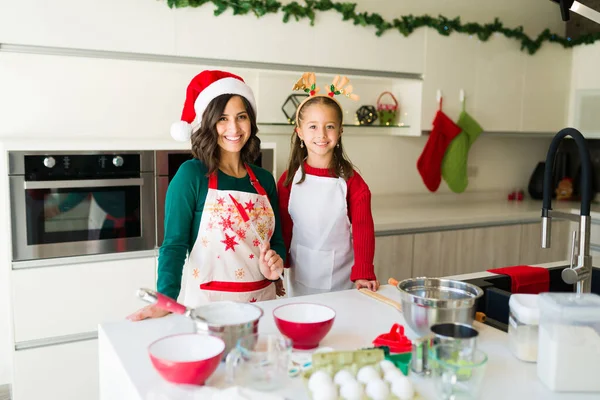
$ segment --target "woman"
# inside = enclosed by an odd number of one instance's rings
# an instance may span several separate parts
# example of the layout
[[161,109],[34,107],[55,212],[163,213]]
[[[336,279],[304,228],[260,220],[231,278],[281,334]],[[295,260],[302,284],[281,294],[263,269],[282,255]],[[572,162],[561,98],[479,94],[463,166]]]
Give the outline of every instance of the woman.
[[[250,302],[274,299],[276,295],[275,284],[283,270],[285,250],[280,227],[276,186],[273,176],[264,169],[249,165],[260,153],[260,140],[257,136],[256,107],[252,91],[240,77],[223,71],[204,71],[193,79],[189,85],[181,121],[174,124],[170,132],[176,140],[189,140],[192,129],[190,122],[202,119],[191,136],[193,159],[183,163],[169,185],[165,205],[165,237],[159,252],[157,290],[191,308],[212,301],[228,300]],[[128,319],[137,320],[164,316],[168,313],[150,305],[131,315]],[[243,205],[262,238],[257,237],[241,217],[231,197]]]

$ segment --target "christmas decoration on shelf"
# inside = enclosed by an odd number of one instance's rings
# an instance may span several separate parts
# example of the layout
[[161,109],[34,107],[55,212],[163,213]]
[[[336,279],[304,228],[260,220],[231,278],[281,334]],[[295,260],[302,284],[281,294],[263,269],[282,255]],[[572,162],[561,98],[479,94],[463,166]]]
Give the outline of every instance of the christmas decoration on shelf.
[[560,44],[566,48],[584,44],[590,44],[600,40],[600,32],[591,33],[574,39],[556,34],[547,29],[540,33],[536,38],[532,38],[525,34],[522,26],[512,29],[504,26],[497,17],[493,22],[484,24],[474,23],[461,23],[460,17],[450,19],[443,16],[434,17],[427,15],[418,16],[408,15],[395,18],[390,22],[377,13],[360,12],[356,11],[357,4],[349,2],[338,2],[330,0],[305,0],[305,4],[301,4],[295,1],[284,5],[276,0],[166,0],[169,8],[200,7],[207,3],[211,3],[215,6],[214,15],[219,16],[231,8],[234,15],[244,15],[252,13],[259,18],[268,14],[283,13],[283,22],[287,23],[292,17],[297,21],[308,18],[312,26],[315,24],[316,12],[336,11],[341,14],[344,21],[351,21],[356,25],[376,27],[376,35],[380,36],[388,30],[395,30],[407,37],[419,28],[426,27],[434,29],[441,35],[448,36],[454,32],[471,35],[485,42],[494,34],[503,35],[508,38],[521,42],[521,49],[532,55],[536,53],[544,42],[551,42]]
[[[380,124],[385,126],[394,125],[396,118],[399,106],[398,102],[394,95],[391,92],[388,91],[381,93],[377,100],[377,111]],[[382,97],[386,94],[390,96],[394,103],[384,103],[381,101]]]
[[296,111],[301,102],[305,100],[310,94],[298,94],[294,93],[287,98],[282,106],[282,110],[286,117],[287,121],[291,124],[295,124]]
[[357,125],[370,125],[377,120],[377,112],[374,106],[370,105],[362,105],[356,112],[356,117]]

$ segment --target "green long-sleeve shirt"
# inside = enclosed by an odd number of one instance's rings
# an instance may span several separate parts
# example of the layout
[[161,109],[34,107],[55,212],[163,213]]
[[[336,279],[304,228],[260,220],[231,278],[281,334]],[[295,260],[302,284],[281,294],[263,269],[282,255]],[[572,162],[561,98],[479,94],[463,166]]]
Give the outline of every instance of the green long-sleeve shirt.
[[[164,237],[163,243],[159,251],[157,289],[161,293],[176,299],[180,292],[183,268],[187,254],[191,251],[197,237],[208,188],[207,168],[201,161],[194,159],[185,162],[181,165],[168,187],[165,204]],[[286,252],[282,234],[275,180],[267,170],[251,165],[253,171],[266,192],[275,215],[275,227],[273,235],[270,241],[270,247],[285,260]],[[218,190],[232,190],[253,193],[257,193],[250,181],[249,176],[242,178],[234,178],[218,170]]]

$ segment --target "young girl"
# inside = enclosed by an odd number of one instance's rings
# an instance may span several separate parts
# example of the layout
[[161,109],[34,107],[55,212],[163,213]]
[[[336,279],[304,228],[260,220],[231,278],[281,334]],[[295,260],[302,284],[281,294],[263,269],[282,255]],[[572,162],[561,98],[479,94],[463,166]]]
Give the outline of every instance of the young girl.
[[[164,240],[159,253],[157,287],[158,291],[181,302],[191,308],[207,302],[226,300],[249,302],[276,299],[276,289],[274,284],[283,270],[285,251],[278,215],[276,185],[273,177],[267,170],[248,164],[258,157],[261,142],[257,136],[256,105],[252,91],[240,77],[223,71],[202,71],[189,84],[181,122],[175,124],[171,132],[174,138],[184,141],[190,140],[191,123],[195,122],[196,128],[191,137],[193,159],[183,163],[168,186],[165,209],[165,227]],[[152,304],[130,316],[131,320],[160,317],[168,314]],[[230,197],[242,204],[256,226],[261,239],[254,235],[251,228],[244,222]]]
[[299,105],[296,115],[297,126],[292,137],[292,145],[288,168],[279,179],[278,190],[284,241],[289,251],[289,282],[288,295],[293,296],[312,294],[353,288],[367,288],[376,292],[379,286],[374,271],[374,226],[370,206],[371,193],[364,180],[354,169],[344,152],[341,139],[343,114],[341,106],[333,96],[341,94],[356,100],[351,86],[344,87],[348,82],[347,78],[337,78],[326,88],[328,95],[317,95],[314,74],[304,74],[302,79],[294,86],[294,90],[303,90],[311,95]]

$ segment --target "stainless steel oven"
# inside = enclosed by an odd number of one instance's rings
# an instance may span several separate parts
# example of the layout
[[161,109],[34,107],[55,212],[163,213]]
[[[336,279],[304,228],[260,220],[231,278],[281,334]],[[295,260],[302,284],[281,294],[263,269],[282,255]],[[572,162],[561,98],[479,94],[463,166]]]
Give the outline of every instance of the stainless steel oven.
[[154,157],[152,151],[125,152],[60,152],[52,153],[30,152],[9,152],[9,176],[12,235],[12,261],[18,261],[155,249]]
[[[156,198],[157,246],[161,247],[164,237],[164,214],[166,194],[168,186],[182,163],[193,158],[190,150],[164,150],[160,151],[156,151]],[[275,146],[261,147],[261,153],[254,164],[266,169],[275,175]]]

